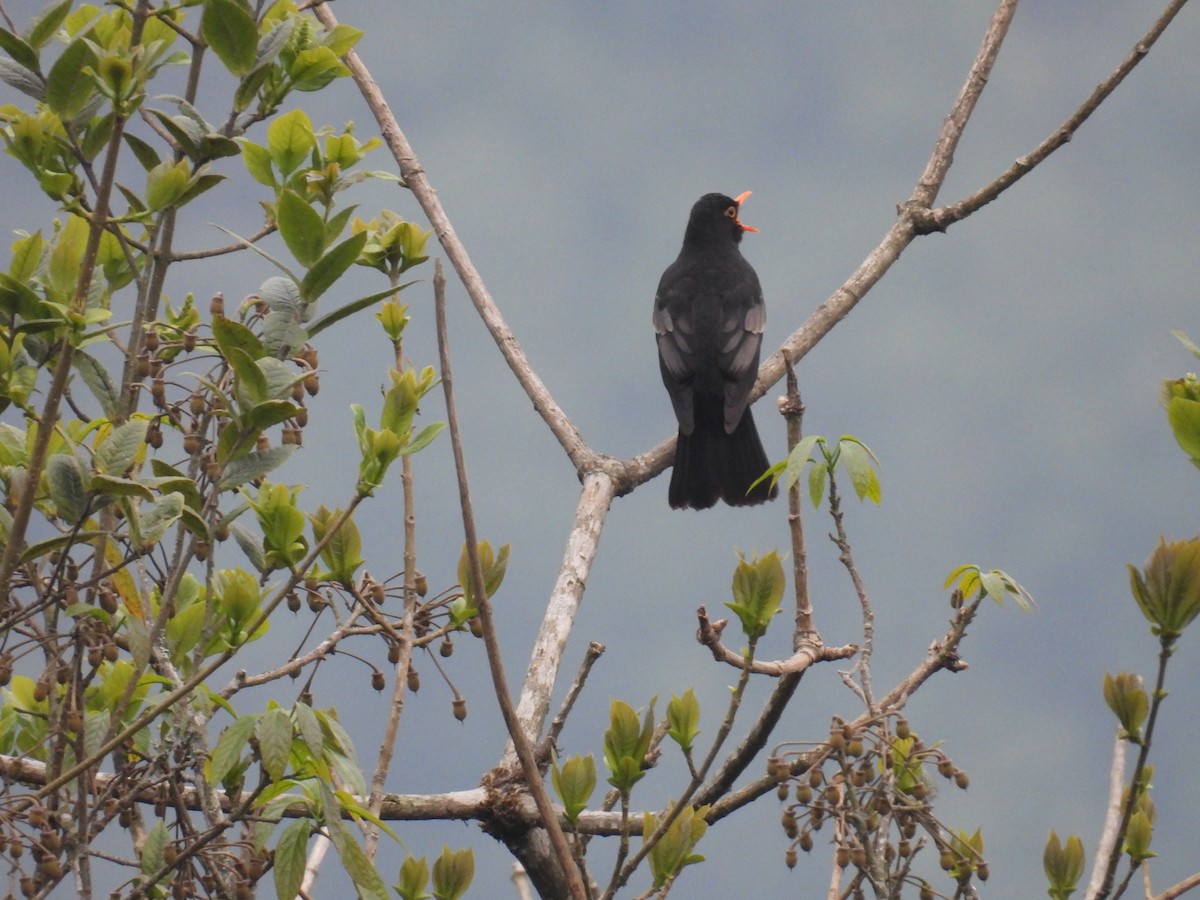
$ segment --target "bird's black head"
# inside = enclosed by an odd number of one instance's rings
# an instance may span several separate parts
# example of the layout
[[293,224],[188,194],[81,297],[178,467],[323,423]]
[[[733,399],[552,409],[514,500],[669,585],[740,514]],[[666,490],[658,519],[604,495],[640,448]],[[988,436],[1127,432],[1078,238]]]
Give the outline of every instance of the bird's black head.
[[695,246],[731,242],[735,244],[741,241],[744,232],[748,231],[757,232],[756,228],[744,225],[739,218],[739,209],[741,204],[751,192],[747,191],[736,198],[732,198],[720,193],[710,193],[703,196],[695,203],[691,211],[685,237],[685,245]]

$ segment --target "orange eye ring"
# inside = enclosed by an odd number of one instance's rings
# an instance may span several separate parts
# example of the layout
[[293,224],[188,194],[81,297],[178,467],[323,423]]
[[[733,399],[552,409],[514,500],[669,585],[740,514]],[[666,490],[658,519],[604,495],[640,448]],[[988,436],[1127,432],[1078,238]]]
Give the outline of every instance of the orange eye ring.
[[738,208],[737,204],[732,206],[728,207],[725,213],[726,216],[736,221],[738,217]]

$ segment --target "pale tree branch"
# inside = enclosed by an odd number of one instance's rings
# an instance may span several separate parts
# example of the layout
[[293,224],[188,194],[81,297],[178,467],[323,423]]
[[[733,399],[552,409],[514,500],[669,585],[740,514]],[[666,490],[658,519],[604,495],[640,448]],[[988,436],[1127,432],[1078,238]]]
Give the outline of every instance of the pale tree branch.
[[1124,778],[1126,758],[1126,739],[1119,734],[1115,739],[1110,769],[1109,790],[1103,827],[1097,846],[1095,859],[1086,895],[1089,900],[1097,896],[1104,879],[1109,860],[1115,849],[1115,842],[1120,823],[1122,811],[1122,803],[1125,787]]

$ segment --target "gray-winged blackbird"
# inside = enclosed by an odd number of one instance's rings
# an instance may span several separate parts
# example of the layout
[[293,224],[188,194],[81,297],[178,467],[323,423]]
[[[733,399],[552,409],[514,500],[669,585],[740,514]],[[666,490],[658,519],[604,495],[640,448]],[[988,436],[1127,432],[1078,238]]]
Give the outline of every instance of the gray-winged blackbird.
[[706,509],[720,499],[733,506],[755,505],[775,496],[766,480],[749,491],[749,487],[769,466],[750,411],[748,397],[756,377],[766,310],[757,274],[738,249],[744,232],[758,230],[740,223],[738,212],[748,192],[734,199],[719,193],[706,194],[693,205],[679,256],[663,273],[655,300],[653,317],[663,381],[670,395],[679,426],[675,459],[669,490],[670,507]]

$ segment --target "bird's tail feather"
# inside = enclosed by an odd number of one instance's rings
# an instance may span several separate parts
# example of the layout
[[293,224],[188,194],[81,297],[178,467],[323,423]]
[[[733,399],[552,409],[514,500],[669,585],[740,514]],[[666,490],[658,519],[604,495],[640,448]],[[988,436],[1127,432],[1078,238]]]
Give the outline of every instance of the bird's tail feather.
[[679,434],[669,492],[669,503],[672,508],[706,509],[713,506],[719,498],[732,506],[747,506],[756,505],[774,497],[776,492],[768,480],[748,489],[770,466],[751,414],[747,408],[734,432],[726,433],[721,422],[698,417],[692,435]]

